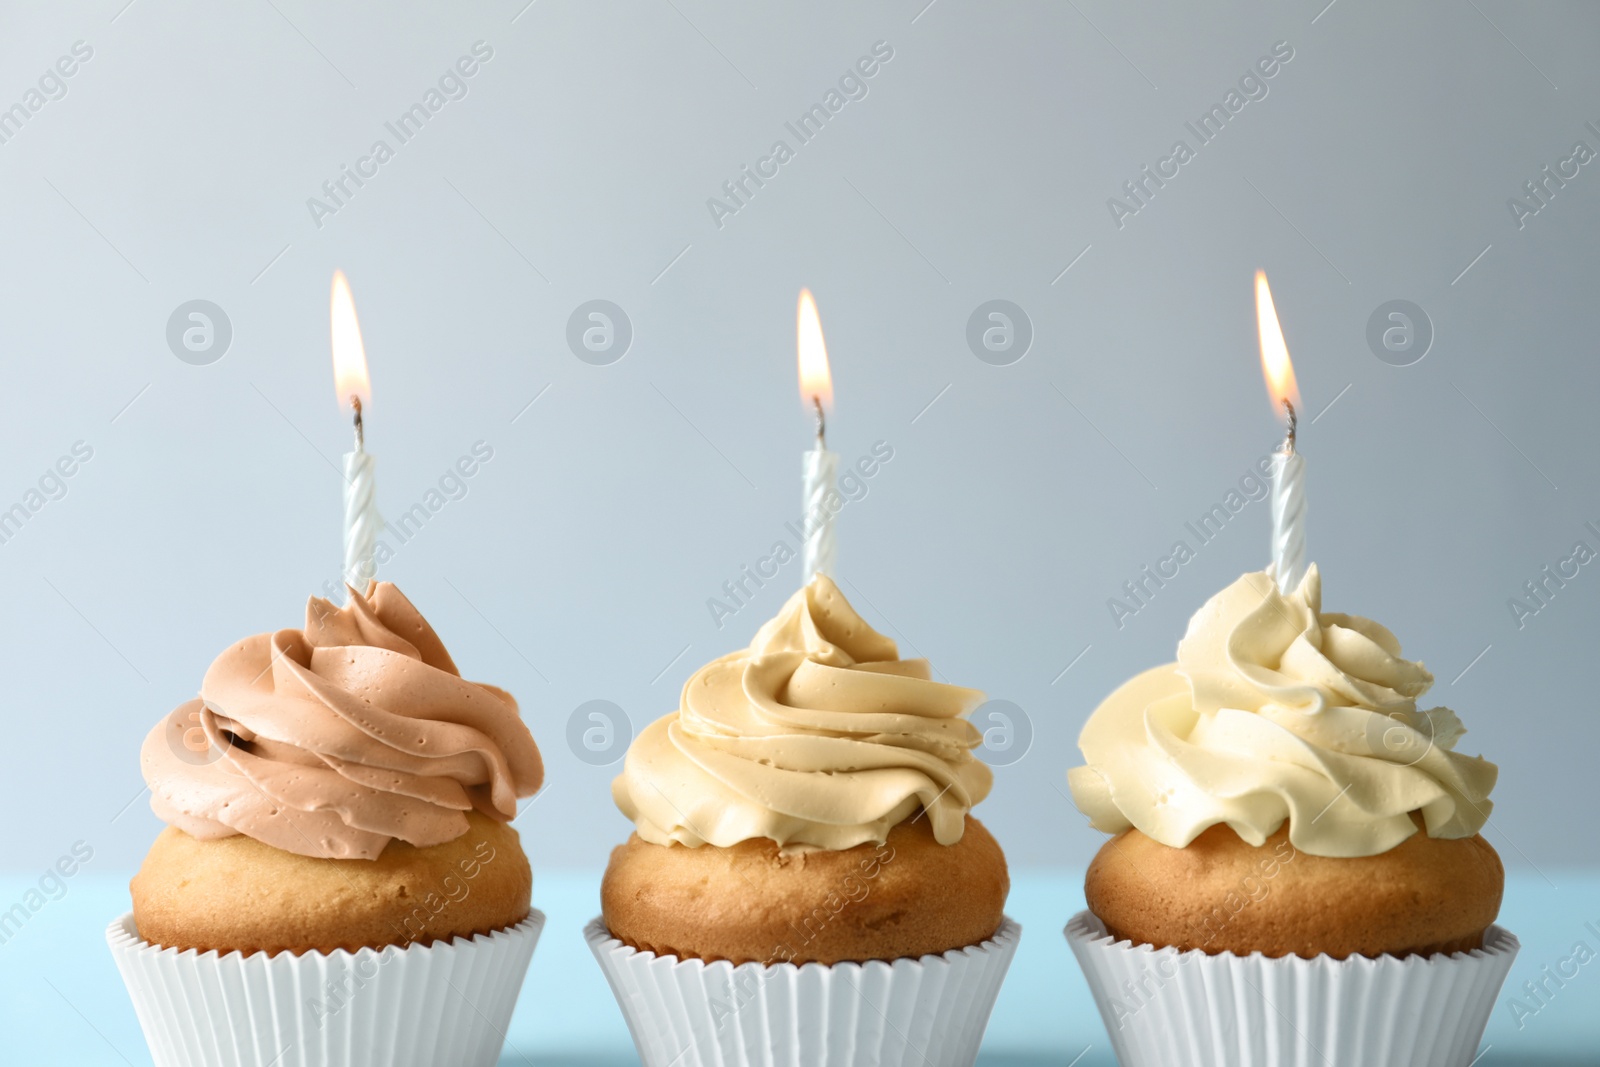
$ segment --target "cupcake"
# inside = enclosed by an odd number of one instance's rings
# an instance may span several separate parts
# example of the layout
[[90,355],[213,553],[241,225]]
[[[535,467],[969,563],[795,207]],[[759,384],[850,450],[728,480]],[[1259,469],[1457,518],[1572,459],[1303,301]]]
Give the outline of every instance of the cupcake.
[[1087,764],[1068,772],[1073,798],[1095,829],[1112,835],[1090,865],[1085,888],[1087,907],[1066,928],[1123,1067],[1163,1064],[1467,1067],[1519,944],[1495,924],[1505,879],[1500,859],[1480,833],[1492,809],[1493,763],[1454,751],[1465,729],[1450,709],[1417,707],[1434,680],[1421,663],[1405,660],[1394,634],[1366,618],[1321,612],[1320,572],[1313,566],[1295,591],[1283,593],[1270,573],[1247,574],[1209,601],[1191,621],[1174,663],[1144,672],[1118,689],[1093,712],[1079,740]]
[[969,810],[990,792],[992,773],[972,755],[982,738],[966,717],[984,698],[978,691],[933,681],[926,660],[900,660],[895,643],[866,625],[827,576],[818,576],[789,600],[748,646],[702,667],[685,685],[678,710],[651,724],[632,743],[612,795],[636,830],[612,855],[602,886],[602,916],[589,925],[587,937],[616,995],[646,1067],[707,1064],[971,1064],[1021,930],[1002,913],[1010,882],[1002,850]]
[[511,822],[518,798],[536,793],[544,777],[540,753],[508,692],[463,679],[436,633],[393,584],[378,583],[343,607],[312,597],[303,628],[250,636],[213,661],[197,698],[175,709],[147,735],[140,757],[154,812],[167,823],[131,884],[133,911],[112,923],[107,935],[157,1065],[494,1064],[544,917],[530,908],[532,872]]

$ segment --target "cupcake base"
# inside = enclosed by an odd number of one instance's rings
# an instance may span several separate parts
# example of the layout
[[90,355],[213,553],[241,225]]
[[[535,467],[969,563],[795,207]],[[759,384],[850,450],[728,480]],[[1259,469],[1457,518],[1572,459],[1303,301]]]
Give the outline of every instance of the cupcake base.
[[617,998],[644,1067],[844,1067],[871,1064],[881,1067],[972,1067],[1001,984],[1015,952],[1022,928],[1007,918],[992,937],[976,945],[918,958],[823,965],[708,962],[635,950],[613,937],[598,917],[585,928],[585,936]]
[[1287,819],[1261,846],[1249,845],[1226,823],[1209,827],[1183,848],[1173,848],[1131,828],[1106,841],[1085,874],[1085,897],[1089,909],[1116,939],[1216,953],[1347,957],[1357,955],[1370,957],[1449,954],[1479,948],[1503,901],[1504,869],[1498,854],[1482,836],[1448,839],[1428,836],[1420,815],[1412,815],[1419,831],[1392,849],[1372,856],[1327,857],[1296,850],[1290,839]]
[[1069,922],[1064,933],[1083,969],[1122,1067],[1457,1067],[1471,1064],[1496,998],[1520,946],[1515,936],[1498,926],[1490,926],[1479,949],[1447,955],[1335,959],[1218,954],[1139,945],[1113,939],[1093,913],[1084,910]]
[[159,947],[140,938],[130,912],[110,924],[106,938],[128,989],[156,1067],[438,1067],[493,1067],[499,1057],[509,1020],[546,916],[534,909],[523,922],[500,931],[430,944],[330,952],[227,954]]
[[466,833],[450,841],[423,848],[392,840],[375,859],[310,857],[281,850],[243,834],[200,840],[171,825],[160,833],[130,885],[136,924],[143,937],[163,946],[226,953],[333,951],[470,938],[476,932],[511,928],[526,916],[532,890],[532,872],[515,827],[472,810],[465,814]]
[[[867,843],[847,849],[785,853],[773,839],[747,839],[728,847],[657,845],[634,835],[613,851],[601,888],[602,916],[612,935],[637,949],[668,955],[745,963],[833,964],[852,960],[913,958],[940,953],[949,946],[979,943],[999,927],[1010,885],[1002,849],[982,823],[968,814],[961,837],[951,845],[938,842],[929,819],[919,817],[893,826],[882,844]],[[850,921],[834,921],[848,907]]]

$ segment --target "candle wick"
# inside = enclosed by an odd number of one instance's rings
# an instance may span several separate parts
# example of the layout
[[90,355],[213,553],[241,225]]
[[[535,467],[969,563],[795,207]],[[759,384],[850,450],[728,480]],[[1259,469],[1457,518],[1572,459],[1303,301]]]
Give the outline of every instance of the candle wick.
[[1284,398],[1282,402],[1286,410],[1287,422],[1286,436],[1283,447],[1284,455],[1294,455],[1296,450],[1297,415],[1290,399]]
[[817,436],[817,446],[819,450],[824,450],[826,445],[825,436],[825,418],[822,404],[818,395],[812,397],[816,415]]
[[354,431],[355,451],[360,452],[364,451],[364,431],[362,405],[359,396],[353,394],[350,398],[354,413],[353,420]]

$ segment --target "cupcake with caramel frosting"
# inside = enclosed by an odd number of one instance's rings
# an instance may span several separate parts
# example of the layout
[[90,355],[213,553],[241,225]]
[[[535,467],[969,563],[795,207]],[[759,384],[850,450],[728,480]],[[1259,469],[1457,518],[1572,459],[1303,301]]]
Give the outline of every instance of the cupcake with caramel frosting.
[[[223,651],[206,673],[198,695],[163,718],[145,738],[140,757],[154,812],[167,823],[131,884],[133,913],[109,932],[149,1036],[155,1023],[145,1015],[182,1004],[152,984],[183,973],[157,963],[168,952],[193,966],[221,959],[265,960],[287,953],[297,963],[263,967],[263,988],[237,990],[243,1000],[271,993],[284,974],[325,970],[335,960],[410,960],[364,978],[402,998],[408,984],[427,983],[427,956],[450,953],[468,977],[475,960],[514,984],[483,997],[493,1014],[508,1014],[543,917],[530,910],[532,871],[511,823],[520,798],[536,794],[544,778],[540,753],[508,692],[465,679],[422,614],[391,584],[379,582],[341,607],[312,597],[302,627],[251,636]],[[397,1006],[385,993],[363,997],[357,1013],[353,989],[335,989],[273,1023],[291,1046],[300,1047],[305,1031]],[[438,1027],[465,1026],[488,1054],[477,1025],[450,1008]],[[186,1032],[162,1018],[163,1032]]]
[[[990,791],[993,774],[973,755],[982,738],[966,716],[984,700],[982,692],[934,680],[927,661],[900,659],[895,642],[870,628],[825,575],[795,594],[745,648],[708,663],[685,683],[678,710],[646,727],[634,741],[612,789],[616,805],[634,824],[634,834],[614,851],[602,885],[603,918],[590,925],[590,942],[618,993],[645,1063],[669,1062],[673,1054],[646,999],[628,991],[662,976],[658,964],[700,968],[694,974],[749,975],[752,998],[771,995],[803,965],[822,965],[823,971],[913,963],[903,996],[927,996],[926,974],[954,969],[978,999],[958,1012],[960,1029],[936,1062],[958,1063],[973,1052],[1017,932],[1001,911],[1010,885],[1003,853],[971,811]],[[760,1008],[750,1006],[703,1033],[684,1022],[683,1043],[704,1063],[758,1020]]]

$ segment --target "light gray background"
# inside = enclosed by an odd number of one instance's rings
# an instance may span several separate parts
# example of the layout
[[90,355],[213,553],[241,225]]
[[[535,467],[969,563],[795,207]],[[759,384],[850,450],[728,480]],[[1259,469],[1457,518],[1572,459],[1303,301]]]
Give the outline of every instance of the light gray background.
[[[1439,676],[1434,697],[1456,708],[1502,774],[1490,836],[1513,866],[1590,865],[1600,719],[1594,700],[1600,565],[1589,566],[1519,631],[1506,602],[1600,520],[1593,434],[1600,163],[1590,164],[1520,231],[1505,202],[1600,123],[1599,11],[1580,3],[1150,3],[717,4],[703,0],[374,5],[106,3],[5,6],[0,34],[0,107],[14,103],[79,39],[94,56],[0,151],[0,503],[10,505],[79,439],[95,457],[0,552],[0,641],[8,682],[5,867],[36,871],[85,838],[102,870],[133,866],[158,828],[140,792],[137,745],[158,716],[193,694],[210,659],[241,635],[300,623],[306,596],[339,566],[339,457],[350,435],[332,397],[326,303],[330,271],[342,266],[355,288],[375,384],[368,431],[386,512],[404,512],[478,439],[495,457],[386,570],[431,618],[467,674],[514,690],[548,758],[550,788],[519,821],[537,865],[595,867],[628,829],[607,795],[613,769],[580,763],[565,742],[568,715],[592,698],[616,701],[638,725],[669,710],[692,668],[743,643],[793,588],[795,565],[719,631],[705,604],[798,513],[798,465],[811,431],[794,386],[794,295],[808,285],[820,301],[839,395],[830,441],[848,462],[883,438],[896,455],[840,519],[844,586],[870,620],[957,680],[1024,707],[1036,736],[981,810],[1019,866],[1083,863],[1098,842],[1063,796],[1077,732],[1094,703],[1133,672],[1170,658],[1187,617],[1216,589],[1266,560],[1267,505],[1255,502],[1120,631],[1105,604],[1277,441],[1256,361],[1251,272],[1268,270],[1306,398],[1312,553],[1325,569],[1326,606],[1379,617]],[[718,229],[705,203],[881,39],[895,57],[745,208]],[[481,39],[494,57],[337,215],[314,227],[305,202]],[[1295,57],[1153,201],[1118,229],[1106,203],[1281,40]],[[1398,369],[1368,351],[1367,316],[1396,297],[1420,303],[1437,331],[1426,359]],[[209,367],[179,362],[163,336],[172,309],[193,298],[217,302],[232,320],[232,347]],[[1014,366],[980,363],[963,337],[970,312],[995,297],[1024,307],[1036,339]],[[566,347],[568,315],[596,297],[625,308],[636,337],[619,363],[586,365]]]

